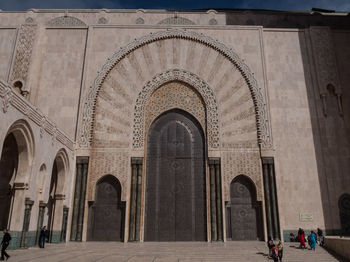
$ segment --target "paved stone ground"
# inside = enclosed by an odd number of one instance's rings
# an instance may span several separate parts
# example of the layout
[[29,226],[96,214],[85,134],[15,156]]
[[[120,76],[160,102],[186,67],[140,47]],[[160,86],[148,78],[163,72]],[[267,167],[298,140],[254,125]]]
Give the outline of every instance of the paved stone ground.
[[[187,242],[168,242],[157,243],[153,242],[141,243],[92,242],[79,243],[69,242],[66,244],[47,244],[45,249],[31,248],[23,250],[9,250],[10,257],[9,261],[30,261],[41,262],[39,261],[52,262],[64,261],[77,262],[84,261],[88,262],[93,261],[104,262],[108,261],[121,262],[185,262],[201,261],[206,262],[212,261],[214,262],[238,261],[242,262],[251,261],[257,262],[262,261],[274,261],[267,258],[267,249],[264,242],[251,242],[247,241],[238,242],[219,243]],[[330,254],[323,248],[317,247],[316,251],[296,249],[297,244],[293,243],[284,243],[284,257],[283,261],[298,262],[307,262],[340,261]]]

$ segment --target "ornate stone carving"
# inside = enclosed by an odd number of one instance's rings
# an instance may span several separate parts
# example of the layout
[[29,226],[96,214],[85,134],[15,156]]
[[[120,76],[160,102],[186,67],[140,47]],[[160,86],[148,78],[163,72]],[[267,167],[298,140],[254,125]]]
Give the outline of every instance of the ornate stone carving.
[[[186,71],[185,70],[173,69],[157,75],[143,87],[141,92],[140,92],[136,102],[134,114],[133,137],[133,148],[142,148],[144,144],[145,119],[144,112],[147,107],[147,102],[152,93],[160,86],[171,81],[182,81],[195,88],[204,100],[207,112],[207,124],[208,146],[211,148],[219,148],[219,131],[218,108],[214,94],[210,87],[202,80],[194,74]],[[172,103],[169,99],[169,106]]]
[[213,18],[209,20],[209,25],[217,25],[218,23],[216,19],[214,18]]
[[138,24],[144,24],[145,22],[143,18],[140,17],[136,19],[135,23]]
[[146,103],[145,110],[145,132],[154,120],[162,113],[175,108],[181,109],[193,115],[200,123],[203,129],[206,130],[206,125],[205,106],[200,95],[191,87],[179,82],[171,82],[162,86],[152,93]]
[[26,17],[25,23],[30,24],[34,22],[34,19],[32,17],[28,17],[27,19]]
[[102,17],[98,19],[98,24],[107,24],[108,22],[108,20],[104,17]]
[[332,84],[335,88],[336,93],[341,93],[340,83],[338,76],[336,61],[330,28],[326,27],[311,27],[310,29],[313,52],[315,62],[320,94],[327,92],[327,85]]
[[49,21],[47,25],[50,26],[61,26],[65,27],[76,26],[84,26],[85,28],[86,24],[84,22],[77,18],[69,16],[62,16],[53,19]]
[[185,39],[203,44],[216,50],[229,60],[241,73],[251,91],[256,113],[258,132],[258,140],[261,147],[267,149],[272,148],[271,128],[267,109],[266,100],[253,75],[248,67],[233,50],[227,47],[223,44],[201,33],[178,29],[170,29],[165,31],[161,31],[144,36],[135,40],[119,50],[110,58],[107,61],[99,72],[85,99],[80,125],[80,135],[79,142],[81,147],[89,147],[91,142],[93,123],[93,116],[97,95],[100,88],[105,79],[114,66],[118,63],[127,55],[133,51],[143,46],[156,41],[165,39],[178,38]]
[[223,153],[222,161],[223,171],[224,200],[229,202],[230,198],[230,185],[232,180],[236,177],[240,175],[244,175],[250,178],[254,183],[256,187],[257,193],[257,199],[262,200],[263,196],[262,173],[260,159],[260,154],[257,150],[255,151],[241,151],[231,152],[227,151]]
[[88,185],[88,200],[94,200],[95,194],[95,190],[96,184],[99,179],[105,175],[110,174],[116,177],[120,181],[122,188],[122,199],[125,200],[127,199],[128,178],[130,174],[130,167],[129,158],[128,154],[124,152],[106,151],[93,151],[91,155],[91,168],[89,172]]
[[20,26],[19,30],[15,56],[11,75],[10,80],[13,82],[19,80],[21,81],[24,88],[26,83],[28,74],[31,57],[34,44],[35,37],[37,28],[37,26],[33,24],[25,24]]
[[157,24],[174,25],[194,25],[196,24],[192,21],[186,18],[180,17],[171,17],[164,19]]
[[38,126],[44,130],[39,130],[43,134],[45,130],[49,134],[53,136],[53,140],[58,141],[72,151],[74,148],[74,142],[65,135],[61,130],[57,129],[53,123],[49,120],[35,107],[27,101],[24,97],[19,94],[14,90],[7,84],[0,80],[0,98],[2,98],[3,110],[7,111],[10,106],[12,106],[24,115],[25,115],[30,119]]

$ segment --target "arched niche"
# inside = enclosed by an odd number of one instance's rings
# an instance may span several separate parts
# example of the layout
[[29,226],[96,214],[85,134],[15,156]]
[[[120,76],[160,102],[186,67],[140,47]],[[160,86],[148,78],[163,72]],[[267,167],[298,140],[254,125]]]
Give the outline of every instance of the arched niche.
[[230,185],[230,201],[226,201],[226,229],[227,239],[236,240],[264,240],[263,232],[263,228],[262,205],[261,201],[257,201],[257,194],[254,182],[248,177],[244,175],[240,175],[233,179]]
[[[212,82],[215,77],[219,77],[212,87],[215,92],[221,92],[221,100],[227,100],[221,114],[226,114],[226,127],[227,139],[225,143],[227,147],[257,147],[258,142],[264,148],[272,148],[272,140],[269,116],[264,90],[258,87],[257,81],[248,67],[233,50],[218,41],[200,33],[177,29],[168,29],[170,30],[156,32],[137,39],[119,50],[108,60],[99,72],[94,82],[86,94],[79,123],[80,136],[79,143],[81,147],[90,147],[96,136],[107,137],[103,130],[112,130],[114,134],[107,134],[111,140],[108,144],[103,141],[94,145],[98,147],[116,147],[125,148],[129,147],[131,122],[128,120],[139,113],[132,108],[138,107],[140,86],[144,85],[140,94],[148,96],[143,89],[148,88],[149,82],[155,81],[179,68],[178,80],[182,80],[184,76],[191,79],[201,86],[208,86],[206,82]],[[233,126],[227,129],[228,125],[236,120],[240,121],[248,117],[254,118],[254,122],[246,125],[244,129],[237,132]],[[111,111],[122,108],[112,121],[117,121],[119,125],[105,126],[107,122],[99,121],[103,114],[107,119]],[[233,134],[238,135],[247,131],[255,134],[255,142],[250,135],[248,140],[236,142],[229,139]],[[239,107],[241,111],[234,120],[230,118],[230,110],[233,106]],[[248,92],[239,94],[236,100],[229,99],[240,87]],[[225,65],[225,69],[219,75],[218,71],[219,65]],[[197,59],[193,59],[193,52],[200,52]],[[227,91],[223,86],[223,82],[228,83]],[[217,148],[221,145],[214,142],[213,147]],[[203,73],[209,67],[210,72]],[[240,107],[249,101],[246,107]],[[217,136],[218,129],[212,135]],[[217,105],[221,105],[220,97],[219,99]],[[145,61],[140,64],[139,58]],[[141,143],[138,148],[143,148]],[[174,55],[168,57],[168,53]],[[206,61],[210,55],[210,61]],[[180,56],[184,58],[180,62]],[[142,123],[136,121],[137,125]],[[233,88],[230,83],[235,85]]]
[[105,175],[97,181],[95,192],[95,201],[89,203],[88,228],[88,232],[87,241],[123,241],[124,237],[125,211],[125,203],[121,200],[122,188],[118,179],[111,175]]

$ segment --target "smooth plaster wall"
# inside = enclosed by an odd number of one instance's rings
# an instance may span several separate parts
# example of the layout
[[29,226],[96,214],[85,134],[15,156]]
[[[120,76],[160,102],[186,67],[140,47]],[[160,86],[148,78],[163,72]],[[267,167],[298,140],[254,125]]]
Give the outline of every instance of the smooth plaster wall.
[[11,28],[1,28],[0,31],[0,79],[7,80],[9,71],[10,69],[12,56],[15,44],[16,30],[17,29]]
[[[300,49],[300,43],[303,39],[302,31],[289,31],[282,32],[273,30],[269,31],[264,31],[264,41],[268,84],[273,135],[275,148],[275,165],[281,226],[282,230],[295,229],[301,227],[306,229],[319,227],[324,228],[323,215],[316,158],[315,153],[311,119],[305,79],[305,74],[302,53]],[[308,213],[313,215],[313,222],[301,222],[299,219],[299,213]]]

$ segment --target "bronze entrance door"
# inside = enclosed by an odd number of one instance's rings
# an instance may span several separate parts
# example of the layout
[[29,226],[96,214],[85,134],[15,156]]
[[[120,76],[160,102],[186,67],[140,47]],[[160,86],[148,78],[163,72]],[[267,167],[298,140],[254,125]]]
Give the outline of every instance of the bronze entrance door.
[[94,204],[89,208],[89,221],[88,240],[93,241],[123,241],[124,225],[124,205],[121,201],[121,186],[119,182],[115,177],[111,175],[107,175],[100,180],[97,184],[96,189],[96,200]]
[[240,176],[232,182],[230,186],[230,201],[227,205],[227,238],[234,240],[254,240],[263,239],[261,209],[261,203],[256,200],[256,193],[254,184],[247,178],[243,176]]
[[147,154],[146,187],[145,236],[145,241],[206,241],[206,210],[204,156],[204,138],[202,130],[199,124],[191,115],[179,110],[174,110],[166,113],[159,117],[152,125],[148,135]]

